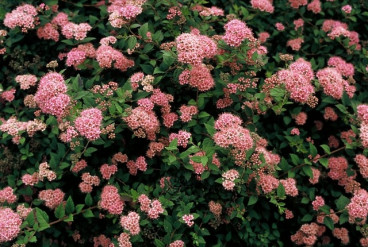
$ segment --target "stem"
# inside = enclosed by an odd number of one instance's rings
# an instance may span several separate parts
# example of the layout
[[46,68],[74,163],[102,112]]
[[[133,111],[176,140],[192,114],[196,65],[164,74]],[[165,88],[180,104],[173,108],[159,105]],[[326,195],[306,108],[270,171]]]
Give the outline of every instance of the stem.
[[[97,208],[97,205],[90,207],[83,210],[78,213],[75,213],[71,215],[74,217],[76,215],[86,212],[88,210],[94,209]],[[64,216],[63,218],[57,220],[50,223],[49,224],[50,226],[58,223],[63,221],[68,218],[69,218],[69,214],[68,216]]]

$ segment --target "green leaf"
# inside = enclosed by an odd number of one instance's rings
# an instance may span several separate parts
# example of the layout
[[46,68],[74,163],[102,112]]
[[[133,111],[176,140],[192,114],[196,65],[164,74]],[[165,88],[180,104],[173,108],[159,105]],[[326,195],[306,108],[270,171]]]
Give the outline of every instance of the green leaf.
[[348,198],[343,195],[341,195],[335,202],[338,210],[340,211],[341,210],[345,209],[346,205],[348,205],[350,201],[349,198]]
[[303,172],[308,176],[308,177],[313,178],[313,172],[310,166],[305,165],[305,166],[302,167]]
[[330,148],[328,145],[324,144],[319,146],[324,150],[326,154],[330,154],[331,153]]
[[301,220],[303,222],[308,222],[312,221],[313,217],[313,216],[309,214],[305,214]]
[[138,30],[139,35],[142,37],[146,37],[146,33],[148,32],[148,23],[146,23],[142,25]]
[[36,218],[39,225],[38,231],[42,231],[50,227],[49,223],[48,222],[48,216],[46,212],[38,208],[36,208]]
[[170,222],[171,221],[169,221],[165,219],[164,222],[164,228],[166,232],[167,233],[171,233],[172,231],[172,226]]
[[318,153],[317,148],[311,143],[309,143],[310,154],[313,156],[311,157],[315,157]]
[[56,218],[60,219],[64,217],[65,215],[65,209],[63,204],[61,204],[55,209],[55,213],[54,213]]
[[296,165],[300,164],[299,163],[299,157],[298,156],[294,154],[290,154],[291,159],[293,164]]
[[328,159],[326,158],[320,158],[319,161],[325,168],[328,168]]
[[258,197],[254,195],[252,195],[249,199],[247,206],[248,204],[248,206],[253,205],[258,201]]
[[85,158],[86,157],[90,157],[91,156],[93,152],[97,151],[97,148],[91,147],[89,147],[89,149],[88,147],[84,153]]
[[92,206],[93,202],[93,201],[92,197],[90,193],[88,193],[85,198],[85,204],[88,206]]
[[66,203],[65,208],[65,210],[66,214],[70,214],[74,212],[75,208],[74,203],[71,197],[72,196],[69,196]]
[[277,189],[277,196],[281,198],[285,197],[286,195],[284,185],[283,187],[282,183],[280,183]]
[[158,247],[165,247],[165,245],[161,240],[157,239],[155,239],[154,242],[155,246]]
[[90,218],[94,217],[94,215],[92,211],[93,210],[87,209],[83,214],[84,217],[86,218]]
[[326,216],[325,215],[323,222],[330,230],[333,230],[334,228],[334,223],[332,219],[330,218],[332,217]]
[[129,49],[133,49],[135,46],[137,42],[137,38],[134,36],[130,36],[128,39],[128,47]]

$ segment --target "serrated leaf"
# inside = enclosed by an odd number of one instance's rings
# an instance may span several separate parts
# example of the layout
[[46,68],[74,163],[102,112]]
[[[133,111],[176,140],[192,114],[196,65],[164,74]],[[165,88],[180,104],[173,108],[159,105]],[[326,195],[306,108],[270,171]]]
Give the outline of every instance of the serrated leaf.
[[64,217],[65,215],[65,209],[63,204],[61,204],[55,209],[55,213],[54,213],[56,218],[60,219]]
[[66,202],[65,209],[66,214],[70,214],[74,212],[75,208],[74,202],[73,201],[71,197],[72,196],[69,196]]
[[303,172],[310,178],[313,178],[313,172],[310,166],[306,165],[302,167]]
[[326,154],[330,154],[331,153],[330,148],[328,145],[324,144],[319,146],[324,150]]
[[333,230],[334,228],[334,223],[332,219],[330,218],[332,217],[326,216],[325,215],[323,222],[330,230]]
[[277,196],[281,198],[285,197],[286,195],[284,185],[283,187],[282,183],[279,183],[279,185],[277,189]]
[[248,204],[248,206],[253,205],[258,201],[258,197],[254,195],[252,195],[249,199],[247,206]]
[[171,223],[167,220],[165,218],[164,223],[164,228],[167,234],[168,232],[170,234],[172,231],[172,227]]
[[86,218],[90,218],[94,217],[94,215],[92,211],[93,210],[87,209],[84,213],[83,211],[83,216]]
[[86,157],[90,157],[92,154],[93,153],[98,150],[96,149],[98,148],[90,147],[89,148],[88,147],[84,153],[85,158]]
[[343,195],[341,195],[335,202],[338,210],[340,211],[341,210],[345,209],[346,205],[348,205],[350,201],[349,198],[348,198]]
[[85,198],[85,204],[88,206],[92,206],[93,202],[93,201],[92,197],[90,193],[88,193]]

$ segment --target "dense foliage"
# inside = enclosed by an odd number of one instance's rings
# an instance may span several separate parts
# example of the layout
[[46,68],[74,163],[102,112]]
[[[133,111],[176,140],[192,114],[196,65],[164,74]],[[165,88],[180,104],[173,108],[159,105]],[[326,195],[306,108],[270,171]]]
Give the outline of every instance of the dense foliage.
[[368,247],[368,181],[368,82],[367,31],[368,2],[364,0],[252,0],[248,1],[226,0],[81,0],[0,1],[0,246],[224,246],[232,244],[239,246],[343,245]]

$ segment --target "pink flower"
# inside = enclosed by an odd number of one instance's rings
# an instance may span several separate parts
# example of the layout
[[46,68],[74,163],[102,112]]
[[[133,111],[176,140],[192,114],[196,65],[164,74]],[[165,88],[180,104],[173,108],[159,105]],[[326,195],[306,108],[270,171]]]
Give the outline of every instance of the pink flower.
[[101,45],[96,51],[96,58],[101,68],[111,68],[113,64],[113,67],[120,70],[125,71],[129,68],[134,66],[134,61],[132,60],[127,59],[121,52],[107,45]]
[[295,38],[297,39],[288,40],[287,45],[287,46],[291,47],[291,49],[295,51],[299,51],[301,47],[301,44],[305,41],[301,38]]
[[326,107],[324,113],[324,119],[328,120],[335,121],[338,119],[338,116],[333,109],[334,108],[328,107]]
[[298,128],[293,128],[290,132],[291,135],[298,135],[299,137],[300,133],[300,132]]
[[169,140],[170,142],[174,140],[175,139],[177,139],[178,146],[180,146],[184,148],[186,148],[190,138],[191,138],[191,133],[188,133],[190,132],[180,130],[177,134],[175,133],[171,133],[169,136]]
[[271,192],[272,190],[277,189],[277,188],[279,185],[279,180],[278,180],[273,176],[262,173],[260,174],[260,178],[258,182],[258,183],[261,187],[264,193],[266,194]]
[[217,203],[213,201],[210,201],[208,205],[209,206],[209,210],[217,217],[221,217],[220,216],[222,212],[222,207],[220,203]]
[[272,0],[251,0],[251,4],[254,9],[258,9],[265,12],[272,13],[274,12],[274,6],[272,4]]
[[16,195],[14,193],[13,189],[10,187],[8,186],[1,190],[0,191],[0,203],[2,203],[7,202],[8,204],[15,203],[17,199]]
[[271,35],[267,32],[262,32],[258,34],[258,39],[260,42],[261,43],[265,43],[266,41],[270,36]]
[[59,189],[51,190],[53,189],[49,189],[47,190],[43,190],[39,192],[39,199],[45,201],[45,206],[50,207],[48,208],[53,209],[60,205],[64,199],[65,193],[63,192]]
[[40,27],[37,30],[37,34],[38,38],[48,40],[54,40],[56,43],[59,39],[59,33],[56,26],[50,23],[48,23],[44,25],[46,26]]
[[341,242],[343,245],[347,245],[349,242],[349,238],[348,231],[347,229],[342,227],[343,228],[334,228],[332,232],[334,237],[336,237],[336,238],[341,240]]
[[316,211],[318,211],[320,207],[324,206],[325,204],[325,203],[324,199],[320,196],[316,196],[314,201],[312,203],[313,209]]
[[351,13],[352,9],[353,8],[349,5],[346,5],[341,8],[341,9],[344,13],[349,14]]
[[11,102],[15,99],[15,95],[14,95],[16,91],[13,87],[12,89],[5,91],[4,92],[0,94],[0,98],[6,101]]
[[158,133],[159,132],[160,124],[155,113],[151,110],[148,110],[140,106],[135,108],[134,108],[131,113],[128,117],[124,117],[123,119],[134,132],[135,136],[140,137],[138,138],[143,138],[147,137],[150,140],[154,140],[156,137],[156,133]]
[[286,219],[290,219],[294,218],[294,215],[292,211],[287,209],[285,211],[285,217]]
[[135,212],[129,212],[127,216],[121,216],[120,223],[123,228],[129,231],[131,235],[137,235],[139,234],[141,229],[140,228],[139,224],[140,216]]
[[291,7],[296,9],[300,7],[301,6],[307,5],[308,4],[308,0],[289,0],[289,2],[291,6]]
[[255,41],[252,31],[245,23],[239,20],[235,19],[230,21],[224,26],[225,32],[225,36],[224,34],[223,39],[229,46],[233,46],[236,47],[240,46],[242,42],[246,39],[250,41]]
[[80,115],[75,121],[75,127],[81,135],[92,141],[96,140],[100,137],[101,131],[102,113],[99,109],[95,108],[91,108],[89,109],[83,110]]
[[296,186],[296,180],[293,178],[286,178],[288,179],[284,179],[280,180],[280,182],[283,186],[285,190],[286,195],[290,195],[290,196],[294,197],[298,195],[298,190]]
[[169,247],[184,247],[184,242],[181,240],[177,240],[169,244]]
[[194,221],[194,216],[191,214],[187,214],[182,216],[182,220],[190,227],[194,225],[193,219]]
[[300,112],[299,114],[294,117],[295,121],[296,124],[299,125],[304,125],[306,122],[307,118],[307,114],[304,112]]
[[75,173],[77,173],[83,169],[87,167],[87,162],[83,159],[79,161],[73,166],[73,167],[71,171]]
[[294,20],[294,22],[293,22],[295,26],[295,30],[299,30],[298,29],[303,27],[304,25],[304,20],[302,18],[298,18],[300,19]]
[[122,232],[124,233],[121,233],[118,239],[119,247],[132,247],[132,243],[130,241],[130,235],[128,233]]
[[320,0],[313,0],[312,2],[308,4],[307,9],[311,11],[316,14],[321,12],[321,4]]
[[28,4],[24,4],[19,6],[14,10],[10,13],[6,13],[4,21],[4,25],[10,28],[10,29],[14,29],[17,26],[21,28],[22,32],[26,32],[30,29],[33,29],[38,23],[38,19],[36,18],[37,14],[37,9],[33,6]]
[[188,122],[193,118],[191,117],[197,114],[198,114],[198,108],[195,106],[188,106],[182,105],[180,108],[180,112],[181,114],[180,119],[184,122]]
[[67,39],[71,39],[73,38],[77,40],[82,40],[86,38],[87,34],[87,32],[91,30],[93,28],[87,23],[76,24],[74,23],[70,22],[62,26],[62,33]]
[[3,243],[8,242],[16,238],[20,231],[20,227],[22,223],[22,221],[18,214],[16,214],[13,210],[9,208],[3,207],[4,208],[0,208],[0,233],[1,231],[0,238],[0,243]]
[[346,77],[353,76],[354,74],[354,68],[353,64],[349,63],[348,63],[340,57],[336,56],[332,57],[328,60],[328,65],[333,67],[336,68],[339,73]]
[[121,198],[116,187],[112,185],[106,185],[103,189],[101,195],[101,199],[99,202],[100,207],[106,210],[111,214],[118,215],[122,213],[124,206],[124,202]]
[[312,168],[313,176],[313,178],[310,178],[309,181],[311,184],[316,184],[318,183],[321,172],[317,169],[316,168]]
[[284,31],[285,30],[285,26],[281,23],[279,23],[279,22],[275,24],[275,26],[278,31]]
[[113,165],[109,166],[108,164],[104,164],[100,167],[100,171],[101,173],[103,178],[109,180],[112,175],[116,173],[118,169],[116,165]]
[[324,93],[336,99],[341,99],[344,89],[344,81],[340,73],[334,68],[324,68],[326,69],[319,70],[317,73],[317,77],[320,83],[324,90]]
[[20,88],[24,90],[28,89],[32,86],[35,86],[37,81],[37,77],[35,75],[27,74],[25,75],[18,75],[15,79],[16,82],[20,84]]

